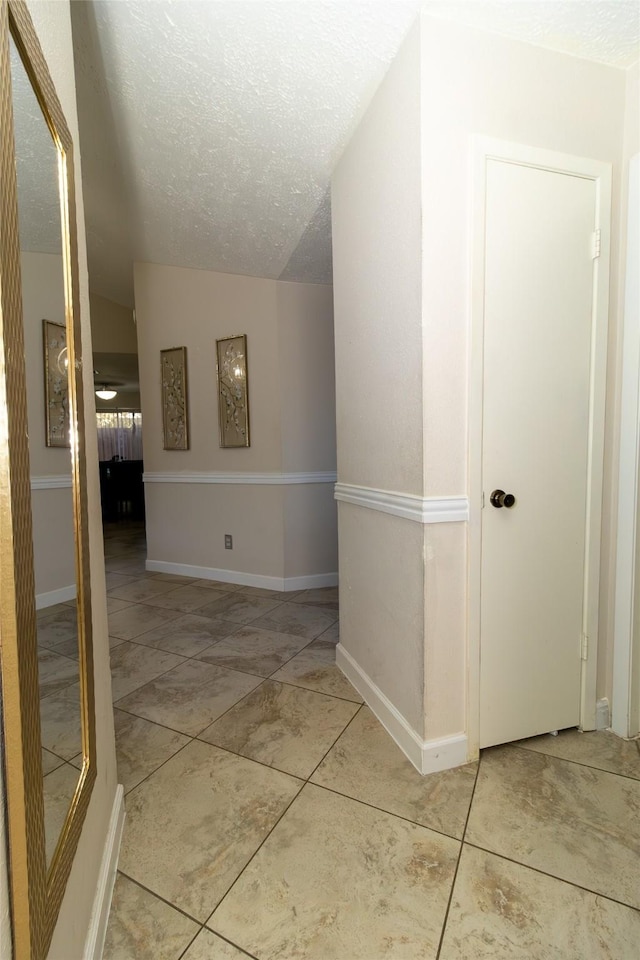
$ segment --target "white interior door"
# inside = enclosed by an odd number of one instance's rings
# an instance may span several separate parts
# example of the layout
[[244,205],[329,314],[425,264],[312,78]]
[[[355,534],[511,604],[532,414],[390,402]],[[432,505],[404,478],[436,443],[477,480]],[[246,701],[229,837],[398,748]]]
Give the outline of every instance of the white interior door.
[[[593,180],[500,160],[487,160],[486,187],[482,472],[483,486],[480,623],[480,747],[503,743],[580,723],[581,653],[585,573],[593,290],[593,244],[596,210],[596,185]],[[515,496],[514,506],[494,507],[489,500],[494,489]]]

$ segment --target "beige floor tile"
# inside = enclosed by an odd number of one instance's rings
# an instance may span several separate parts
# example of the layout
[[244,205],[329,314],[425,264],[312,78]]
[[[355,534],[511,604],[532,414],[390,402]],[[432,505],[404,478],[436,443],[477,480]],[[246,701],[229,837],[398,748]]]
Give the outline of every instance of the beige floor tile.
[[43,747],[60,757],[69,760],[81,752],[82,746],[79,683],[74,683],[59,692],[40,700],[41,728],[41,739]]
[[326,642],[330,642],[336,645],[339,641],[339,621],[337,621],[333,624],[318,637],[318,639]]
[[116,586],[108,591],[110,597],[135,603],[151,600],[155,597],[174,591],[177,588],[175,584],[155,579],[151,577],[146,577],[121,586]]
[[132,605],[132,602],[119,599],[115,597],[107,596],[107,614],[110,615],[120,611]]
[[638,741],[625,741],[609,731],[597,731],[582,733],[577,730],[561,731],[557,736],[546,735],[518,742],[515,746],[587,765],[596,768],[640,780],[640,752]]
[[38,621],[52,617],[57,614],[68,615],[68,608],[71,604],[68,602],[61,602],[63,603],[56,604],[46,607],[44,607],[36,611],[36,617]]
[[119,873],[115,885],[103,956],[103,960],[177,960],[198,931],[198,924]]
[[452,839],[308,784],[280,821],[207,925],[263,960],[348,958],[352,960],[401,960],[424,958],[435,959],[460,845]]
[[205,921],[300,788],[300,782],[282,773],[233,755],[208,744],[194,741],[178,753],[129,794],[127,800],[127,819],[120,861],[122,871],[198,920]]
[[194,585],[204,588],[209,589],[215,593],[223,592],[228,593],[238,592],[242,589],[242,585],[223,581],[204,579],[198,579],[193,581]]
[[317,637],[327,629],[337,618],[337,614],[333,611],[329,611],[316,607],[295,603],[286,603],[265,614],[260,615],[260,619],[253,624],[255,627],[300,636],[311,640]]
[[173,584],[171,591],[148,600],[149,605],[175,610],[184,613],[192,612],[211,603],[214,596],[223,599],[235,595],[231,593],[220,593],[212,594],[211,590],[202,587],[198,584],[178,585]]
[[199,609],[198,614],[232,621],[241,624],[247,624],[259,617],[265,615],[281,605],[281,601],[248,597],[235,593],[215,600]]
[[640,782],[534,752],[506,746],[483,753],[465,840],[491,851],[633,906],[640,907]]
[[273,675],[271,679],[287,682],[326,694],[362,703],[362,698],[335,664],[335,645],[329,641],[317,640],[310,644],[299,654]]
[[187,657],[195,657],[203,653],[221,640],[235,633],[238,629],[238,624],[192,614],[186,614],[169,623],[139,635],[136,639],[137,643],[159,648]]
[[195,660],[187,660],[169,672],[142,687],[118,702],[117,707],[190,736],[197,735],[252,690],[261,682],[260,678],[243,673],[228,670]]
[[205,928],[203,928],[185,954],[182,960],[242,960],[248,956],[245,952],[239,949]]
[[291,598],[293,602],[321,608],[331,611],[338,611],[339,596],[337,587],[327,587],[304,590]]
[[53,648],[58,644],[77,636],[77,615],[75,609],[63,604],[61,609],[37,619],[37,633],[39,646]]
[[155,678],[184,662],[184,658],[180,657],[168,652],[128,642],[123,642],[110,650],[112,688],[112,697],[114,701],[118,700],[133,692]]
[[131,576],[127,576],[116,572],[110,569],[110,565],[114,561],[107,561],[105,564],[106,575],[105,577],[107,590],[135,582],[136,578]]
[[177,585],[185,585],[198,582],[195,578],[179,575],[147,571],[153,579],[163,580],[162,581],[175,583]]
[[475,782],[477,762],[451,770],[423,776],[417,771],[369,709],[365,705],[327,756],[313,776],[312,781],[459,839],[462,838]]
[[45,697],[62,689],[79,680],[79,666],[78,661],[61,655],[52,650],[40,648],[38,652],[38,674],[40,697]]
[[116,557],[105,562],[105,569],[111,572],[116,572],[122,575],[137,578],[147,577],[148,573],[146,569],[145,560],[140,558],[130,558],[126,557],[120,558]]
[[228,639],[222,640],[209,650],[198,655],[198,659],[221,666],[267,677],[288,661],[308,643],[306,639],[276,632],[256,629],[252,626],[238,628]]
[[281,591],[264,588],[240,585],[237,592],[246,596],[250,596],[258,598],[273,599],[278,599],[282,601],[290,600],[294,597],[298,595],[299,591],[295,592],[291,592]]
[[302,778],[308,777],[331,745],[359,708],[356,704],[267,680],[200,735],[202,739]]
[[79,770],[64,762],[60,767],[44,777],[43,785],[44,807],[45,841],[46,860],[49,864],[52,859],[70,807],[79,780]]
[[43,776],[45,776],[60,766],[64,761],[49,751],[43,748],[41,752],[42,754],[42,768]]
[[169,758],[189,742],[189,737],[119,710],[115,708],[114,713],[118,778],[126,794]]
[[465,845],[456,879],[440,960],[629,960],[636,956],[640,942],[640,913],[621,905],[493,855]]
[[147,605],[136,604],[117,612],[109,617],[109,635],[125,640],[131,640],[143,633],[167,623],[181,615],[177,611],[158,609]]
[[58,655],[77,662],[79,659],[79,641],[77,636],[73,635],[67,639],[59,642],[54,646],[48,648]]

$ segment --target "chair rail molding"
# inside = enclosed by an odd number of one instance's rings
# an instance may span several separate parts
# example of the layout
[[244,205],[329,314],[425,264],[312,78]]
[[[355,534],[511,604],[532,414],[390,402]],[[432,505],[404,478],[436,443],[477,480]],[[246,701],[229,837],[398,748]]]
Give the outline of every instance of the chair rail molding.
[[458,522],[469,521],[469,504],[467,496],[433,497],[423,497],[338,482],[335,487],[335,497],[337,501],[351,504],[424,524]]
[[336,472],[276,473],[259,473],[245,472],[231,473],[219,471],[210,472],[181,472],[177,473],[163,472],[144,472],[143,477],[143,483],[176,483],[199,484],[222,484],[235,485],[239,484],[256,485],[279,485],[335,483],[337,478]]
[[72,484],[71,476],[63,474],[61,475],[52,475],[32,476],[30,479],[30,485],[32,490],[71,488]]

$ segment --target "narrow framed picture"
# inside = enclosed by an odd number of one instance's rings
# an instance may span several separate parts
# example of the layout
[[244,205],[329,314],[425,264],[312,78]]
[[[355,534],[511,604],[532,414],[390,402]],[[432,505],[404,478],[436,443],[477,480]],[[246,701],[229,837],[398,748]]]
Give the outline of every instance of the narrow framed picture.
[[45,408],[45,418],[46,446],[51,447],[70,447],[69,393],[67,344],[66,339],[66,327],[62,324],[44,319],[43,324]]
[[189,450],[188,409],[187,358],[187,348],[183,346],[161,350],[161,375],[163,430],[163,450]]
[[219,426],[219,444],[221,448],[250,447],[247,351],[247,335],[236,335],[216,340]]

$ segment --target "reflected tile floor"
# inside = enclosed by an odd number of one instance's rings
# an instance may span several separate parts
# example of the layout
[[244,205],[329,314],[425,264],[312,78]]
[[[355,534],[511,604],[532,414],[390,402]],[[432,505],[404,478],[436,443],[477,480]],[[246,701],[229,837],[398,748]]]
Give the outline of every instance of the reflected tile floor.
[[[484,751],[479,762],[424,778],[412,767],[335,665],[335,645],[339,638],[337,588],[287,594],[144,572],[144,537],[114,528],[105,537],[112,589],[113,665],[117,680],[114,699],[119,777],[125,788],[128,814],[103,960],[499,960],[637,960],[640,935],[640,748],[608,733],[563,732]],[[63,730],[46,745],[49,774],[54,779],[67,752]],[[67,622],[58,612],[46,623],[48,644],[58,655]],[[54,680],[60,667],[57,658],[44,655]],[[43,700],[53,706],[69,689]]]

